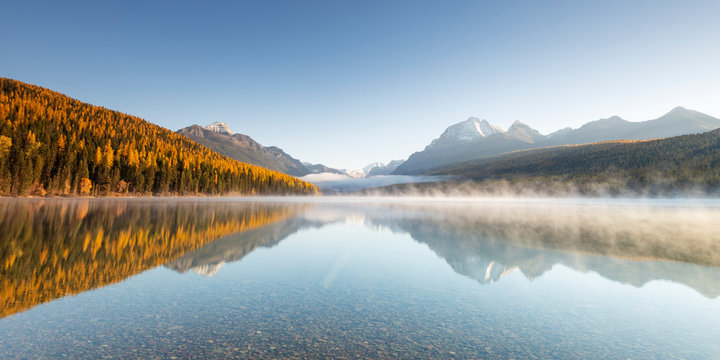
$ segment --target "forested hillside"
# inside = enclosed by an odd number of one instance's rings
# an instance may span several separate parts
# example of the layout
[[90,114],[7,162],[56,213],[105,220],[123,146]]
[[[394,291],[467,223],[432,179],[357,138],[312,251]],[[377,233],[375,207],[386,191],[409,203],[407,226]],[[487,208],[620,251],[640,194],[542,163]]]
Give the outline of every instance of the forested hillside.
[[562,146],[513,152],[435,170],[431,174],[453,175],[475,181],[488,181],[505,180],[517,185],[528,184],[531,180],[540,189],[551,184],[565,183],[574,185],[582,192],[599,187],[614,193],[621,193],[626,191],[653,194],[665,194],[677,191],[691,190],[706,192],[720,191],[720,129],[702,134],[687,135],[648,141],[616,141],[575,146]]
[[81,102],[47,89],[0,77],[0,195],[94,195],[117,194],[223,194],[227,193],[254,194],[317,193],[316,187],[291,176],[233,160],[212,151],[180,135],[136,117]]

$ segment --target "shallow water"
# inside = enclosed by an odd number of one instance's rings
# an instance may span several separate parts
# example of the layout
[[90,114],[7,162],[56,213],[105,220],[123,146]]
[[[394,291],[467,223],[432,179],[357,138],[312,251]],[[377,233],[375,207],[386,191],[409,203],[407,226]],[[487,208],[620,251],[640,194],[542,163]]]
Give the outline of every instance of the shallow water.
[[0,215],[0,358],[456,358],[717,358],[720,349],[720,213],[717,202],[692,200],[636,201],[441,199],[275,199],[210,199],[2,200]]

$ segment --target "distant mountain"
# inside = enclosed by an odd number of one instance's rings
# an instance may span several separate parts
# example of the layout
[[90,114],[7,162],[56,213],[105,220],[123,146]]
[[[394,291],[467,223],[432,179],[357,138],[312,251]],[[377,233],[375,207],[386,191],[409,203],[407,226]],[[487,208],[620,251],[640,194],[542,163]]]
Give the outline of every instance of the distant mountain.
[[677,107],[658,119],[639,122],[630,122],[616,116],[587,123],[576,130],[561,130],[549,135],[544,143],[550,145],[580,144],[612,140],[644,140],[670,137],[674,136],[706,132],[720,127],[720,119],[695,111]]
[[265,147],[260,144],[247,135],[234,133],[225,122],[216,122],[204,128],[198,125],[194,125],[178,130],[178,133],[221,154],[236,160],[260,166],[294,176],[304,176],[308,174],[323,172],[329,172],[342,173],[338,170],[319,164],[315,165],[301,162],[286,153],[281,149],[275,146]]
[[304,165],[308,172],[308,174],[332,173],[335,174],[342,174],[346,173],[344,171],[328,167],[324,165],[320,164],[313,164],[306,162],[301,163]]
[[479,184],[491,184],[496,180],[513,189],[531,189],[547,193],[564,187],[588,195],[618,194],[669,195],[685,192],[716,193],[720,192],[720,128],[706,133],[680,136],[653,140],[613,141],[571,146],[557,146],[500,154],[436,169],[431,174],[453,175],[461,179],[471,180]]
[[373,166],[368,169],[366,166],[366,177],[369,177],[385,175],[390,175],[400,165],[405,161],[403,160],[393,160],[388,163],[384,164],[385,163],[377,163]]
[[137,117],[82,102],[51,90],[0,77],[0,195],[96,195],[119,194],[147,195],[154,194],[192,195],[199,194],[253,194],[316,193],[315,186],[285,174],[230,159],[173,132]]
[[432,141],[423,151],[414,153],[403,164],[399,165],[393,173],[397,175],[416,175],[441,166],[475,159],[485,156],[533,147],[535,142],[543,138],[537,131],[519,122],[515,123],[506,131],[481,119],[472,117],[465,121],[451,126],[438,138]]
[[366,174],[364,169],[343,169],[343,174],[353,178],[361,179],[366,177]]
[[393,160],[388,163],[379,162],[375,162],[367,165],[361,169],[345,170],[344,169],[344,173],[349,176],[355,178],[364,178],[383,175],[390,175],[398,166],[404,162],[404,160]]
[[484,120],[472,118],[447,128],[445,132],[422,151],[412,154],[406,162],[397,167],[393,174],[412,175],[424,173],[430,170],[484,157],[519,150],[558,145],[573,145],[612,140],[645,140],[705,132],[720,128],[720,119],[695,111],[678,107],[658,119],[640,122],[629,122],[616,116],[587,123],[577,129],[566,128],[544,136],[524,123],[516,122],[506,131]]

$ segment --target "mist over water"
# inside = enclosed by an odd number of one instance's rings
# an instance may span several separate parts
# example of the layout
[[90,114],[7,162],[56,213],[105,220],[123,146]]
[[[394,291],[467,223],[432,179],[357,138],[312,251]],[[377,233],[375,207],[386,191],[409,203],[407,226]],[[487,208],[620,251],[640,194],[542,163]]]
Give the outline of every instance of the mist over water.
[[720,202],[712,199],[570,199],[487,197],[343,197],[134,199],[13,200],[0,207],[0,292],[0,358],[51,358],[64,354],[76,358],[199,357],[220,358],[279,357],[498,358],[565,357],[569,358],[652,357],[710,358],[720,352],[718,320],[720,311]]
[[363,178],[356,178],[345,175],[325,173],[320,174],[313,174],[304,176],[301,179],[312,183],[320,188],[323,192],[331,194],[342,193],[349,193],[362,190],[388,186],[398,184],[412,184],[441,181],[446,177],[440,176],[417,176],[395,175],[382,175]]
[[461,198],[465,197],[484,198],[552,198],[561,200],[568,198],[663,199],[685,199],[690,198],[701,199],[720,198],[720,194],[715,187],[685,184],[681,186],[664,179],[662,174],[646,175],[646,185],[633,185],[631,179],[610,177],[589,182],[570,181],[560,177],[492,179],[473,181],[454,176],[435,177],[437,176],[419,177],[428,181],[406,181],[354,189],[356,195],[377,196],[440,198]]

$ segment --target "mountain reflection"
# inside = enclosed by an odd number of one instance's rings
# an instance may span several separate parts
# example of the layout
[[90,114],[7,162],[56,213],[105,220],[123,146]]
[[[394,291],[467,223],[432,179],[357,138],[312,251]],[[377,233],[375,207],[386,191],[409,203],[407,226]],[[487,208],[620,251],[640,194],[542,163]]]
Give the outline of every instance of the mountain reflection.
[[663,207],[511,204],[472,205],[436,204],[356,205],[325,204],[312,208],[301,216],[248,232],[227,237],[188,254],[169,264],[170,268],[183,272],[191,269],[205,275],[211,275],[224,263],[239,260],[258,246],[273,246],[291,234],[310,226],[320,226],[338,222],[361,223],[375,229],[388,229],[394,232],[409,234],[415,241],[425,244],[452,267],[454,271],[482,283],[491,283],[514,271],[520,271],[530,280],[540,277],[554,266],[560,264],[582,272],[594,272],[613,281],[639,286],[653,280],[668,280],[686,285],[711,298],[720,296],[720,236],[714,229],[720,218],[720,209]]
[[639,286],[653,280],[668,280],[684,284],[713,299],[720,294],[720,234],[714,230],[720,220],[720,209],[661,207],[613,206],[531,205],[495,204],[491,206],[477,205],[448,205],[414,206],[402,216],[389,217],[381,211],[368,220],[368,225],[386,227],[395,231],[407,233],[416,241],[426,244],[458,273],[465,275],[481,283],[491,283],[518,269],[530,280],[540,277],[555,265],[560,264],[582,272],[594,272],[613,281]]
[[164,265],[169,268],[181,273],[191,270],[205,276],[212,276],[226,263],[238,261],[259,247],[273,247],[290,235],[302,229],[313,226],[322,226],[323,222],[313,222],[301,217],[293,217],[263,227],[227,236],[217,240],[201,248],[182,256]]
[[118,282],[128,277],[174,260],[182,255],[224,236],[257,228],[295,216],[307,206],[303,205],[216,202],[205,200],[198,201],[126,200],[7,200],[0,203],[0,318],[54,299]]

